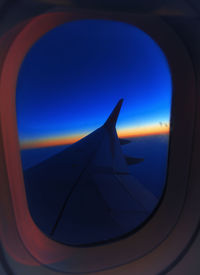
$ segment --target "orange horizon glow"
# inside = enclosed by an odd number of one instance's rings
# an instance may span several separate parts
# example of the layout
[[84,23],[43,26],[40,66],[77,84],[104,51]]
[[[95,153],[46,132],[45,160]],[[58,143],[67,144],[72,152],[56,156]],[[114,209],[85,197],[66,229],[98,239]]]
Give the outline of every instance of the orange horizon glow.
[[[20,148],[21,150],[37,148],[49,147],[65,145],[70,145],[78,141],[89,134],[90,133],[80,133],[82,134],[61,136],[55,137],[43,138],[32,140],[28,140],[20,143]],[[141,137],[154,135],[169,134],[169,126],[165,127],[161,126],[154,125],[150,126],[146,126],[134,128],[126,128],[117,130],[117,131],[119,138],[128,138]]]

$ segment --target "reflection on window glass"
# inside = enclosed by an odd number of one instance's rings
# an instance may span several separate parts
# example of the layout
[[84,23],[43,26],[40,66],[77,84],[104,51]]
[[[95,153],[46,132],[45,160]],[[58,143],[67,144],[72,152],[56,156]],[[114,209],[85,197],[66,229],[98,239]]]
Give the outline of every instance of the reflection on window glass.
[[166,178],[171,97],[171,77],[166,59],[161,49],[147,34],[135,27],[125,23],[106,20],[80,20],[64,24],[47,33],[33,45],[24,60],[19,73],[16,95],[16,104],[18,131],[26,192],[30,213],[37,226],[49,237],[59,242],[70,245],[89,245],[117,239],[135,230],[145,222],[155,209],[163,193]]

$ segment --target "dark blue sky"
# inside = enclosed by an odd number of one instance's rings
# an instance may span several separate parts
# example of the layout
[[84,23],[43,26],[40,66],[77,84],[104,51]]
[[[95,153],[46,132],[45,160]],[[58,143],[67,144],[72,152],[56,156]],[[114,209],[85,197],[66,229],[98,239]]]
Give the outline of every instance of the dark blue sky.
[[87,133],[102,125],[119,99],[124,97],[124,101],[117,125],[118,129],[154,124],[159,124],[160,121],[169,122],[171,98],[171,78],[169,68],[165,56],[157,44],[145,33],[137,28],[127,24],[119,22],[100,20],[81,20],[64,24],[45,34],[30,50],[24,60],[19,73],[16,96],[16,105],[19,136],[21,142],[34,139],[70,135],[77,135],[81,133]]

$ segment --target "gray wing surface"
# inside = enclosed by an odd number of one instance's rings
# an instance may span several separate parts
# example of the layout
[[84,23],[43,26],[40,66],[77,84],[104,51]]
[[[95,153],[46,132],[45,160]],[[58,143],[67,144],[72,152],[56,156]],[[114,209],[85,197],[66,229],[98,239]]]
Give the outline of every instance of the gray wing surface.
[[[130,174],[128,164],[127,157],[124,156],[115,127],[122,103],[122,100],[120,100],[104,125],[87,136],[56,155],[34,167],[27,170],[24,174],[30,211],[35,221],[42,230],[52,238],[63,243],[74,245],[88,244],[106,240],[120,236],[129,232],[138,226],[150,215],[157,204],[157,198],[143,186]],[[140,159],[134,158],[136,164]]]

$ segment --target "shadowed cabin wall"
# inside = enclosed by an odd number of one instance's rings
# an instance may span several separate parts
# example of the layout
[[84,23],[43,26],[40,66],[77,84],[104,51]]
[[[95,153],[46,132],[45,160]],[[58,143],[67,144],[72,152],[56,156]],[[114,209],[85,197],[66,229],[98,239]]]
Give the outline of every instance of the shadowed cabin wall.
[[[166,249],[167,245],[163,247],[157,255],[155,254],[151,256],[142,258],[140,261],[136,261],[109,271],[103,272],[103,274],[130,274],[130,270],[134,270],[138,274],[145,274],[145,270],[143,269],[144,265],[149,269],[153,265],[158,268],[161,272],[169,271],[173,274],[188,274],[184,273],[187,269],[192,274],[196,275],[199,269],[197,257],[200,245],[192,242],[198,234],[198,213],[200,213],[199,197],[200,193],[199,181],[200,177],[200,170],[198,165],[200,162],[200,150],[199,146],[200,134],[200,112],[199,100],[200,84],[200,54],[199,50],[200,46],[200,37],[199,33],[200,27],[199,18],[193,14],[188,17],[186,13],[181,16],[168,16],[164,15],[162,19],[174,29],[178,36],[185,46],[189,54],[195,74],[195,79],[193,83],[196,87],[197,94],[196,103],[196,108],[188,102],[188,106],[192,106],[192,109],[186,108],[187,113],[195,111],[196,117],[193,134],[191,138],[193,141],[193,149],[191,157],[190,173],[188,177],[189,181],[189,185],[188,189],[185,210],[186,208],[185,216],[182,214],[182,226],[187,225],[188,231],[193,230],[193,238],[184,245],[185,251],[186,254],[178,254],[175,262],[170,260],[171,258]],[[16,4],[11,1],[4,9],[3,19],[1,16],[0,34],[4,33],[9,29],[22,20],[45,11],[50,8],[53,8],[53,5],[44,4],[40,5],[31,3],[29,6],[27,1],[20,1]],[[42,266],[37,266],[33,267],[26,265],[22,265],[13,260],[4,250],[6,257],[6,261],[15,272],[17,274],[36,274],[48,271],[48,275],[59,274],[58,272],[51,271]],[[10,192],[6,183],[8,183],[8,179],[6,171],[4,155],[4,145],[2,142],[2,133],[0,133],[0,165],[1,179],[5,184],[3,184],[5,197],[10,201]],[[18,244],[26,255],[27,259],[31,262],[31,265],[38,265],[38,262],[33,259],[21,245],[19,236],[14,236],[12,241],[16,241],[18,238]],[[12,207],[8,207],[5,211],[9,211],[10,214],[8,215],[11,228],[16,226],[13,219],[14,215]],[[165,255],[168,260],[169,265],[162,268],[160,257]],[[1,52],[1,57],[4,57],[4,52]],[[184,77],[180,73],[179,78]],[[12,39],[9,34],[9,40],[11,41]],[[160,266],[158,266],[158,261],[160,261]],[[191,96],[192,92],[193,87],[191,87]],[[182,120],[180,116],[178,120]],[[196,223],[196,231],[194,229]],[[193,224],[193,228],[189,227]],[[192,248],[187,252],[190,247]],[[170,6],[171,1],[169,1]]]

